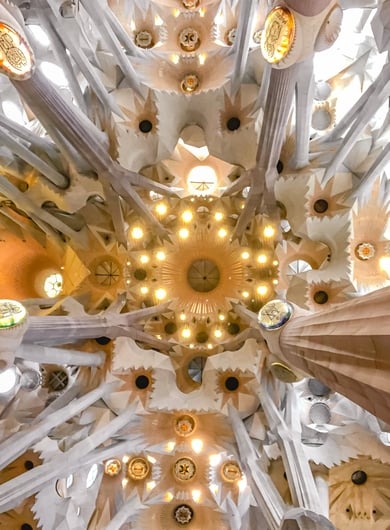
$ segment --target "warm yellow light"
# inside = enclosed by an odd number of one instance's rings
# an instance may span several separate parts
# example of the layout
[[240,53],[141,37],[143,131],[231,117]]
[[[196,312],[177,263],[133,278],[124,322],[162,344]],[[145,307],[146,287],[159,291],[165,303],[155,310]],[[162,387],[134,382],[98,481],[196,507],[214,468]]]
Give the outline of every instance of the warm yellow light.
[[143,295],[148,293],[149,290],[148,287],[144,286],[143,285],[140,289],[141,294],[143,294]]
[[201,491],[199,490],[192,490],[191,494],[192,496],[192,498],[195,503],[199,503],[201,498]]
[[166,290],[164,288],[160,288],[155,291],[155,296],[157,299],[158,300],[164,300],[166,298],[167,294]]
[[206,60],[207,56],[204,52],[203,54],[199,54],[198,58],[199,62],[200,65],[204,65],[204,64]]
[[147,459],[150,463],[155,464],[157,462],[156,458],[153,457],[149,455],[148,454]]
[[165,252],[163,251],[158,251],[156,254],[156,256],[157,260],[161,261],[165,260],[166,256]]
[[278,285],[279,281],[278,279],[275,279],[271,282],[275,285]]
[[160,26],[163,25],[164,22],[163,21],[159,15],[155,15],[155,20],[154,22],[156,26]]
[[214,216],[214,217],[216,221],[220,221],[222,220],[224,216],[222,212],[216,212]]
[[173,15],[176,19],[180,14],[180,10],[176,8],[173,11]]
[[203,447],[203,441],[200,439],[194,439],[191,441],[191,445],[194,452],[198,454],[202,451]]
[[183,338],[190,338],[191,334],[191,331],[189,327],[186,327],[182,329],[181,334]]
[[211,466],[215,467],[219,465],[221,461],[221,455],[219,454],[213,454],[209,456],[209,462]]
[[203,7],[199,9],[199,13],[200,17],[204,17],[205,15],[206,9]]
[[219,486],[216,484],[210,484],[209,488],[211,492],[215,495],[217,495],[219,490]]
[[175,54],[172,54],[170,57],[172,62],[175,64],[178,64],[180,60],[180,59],[179,55]]
[[222,312],[220,315],[219,313],[219,320],[224,321],[226,317],[225,316]]
[[243,478],[238,481],[237,484],[240,492],[242,492],[246,489],[247,485],[247,480],[245,476],[243,476]]
[[184,228],[180,229],[179,233],[179,237],[182,239],[187,239],[189,237],[189,233],[188,229]]
[[140,260],[141,263],[144,264],[145,264],[149,262],[149,257],[146,255],[141,255]]
[[267,261],[267,256],[264,254],[260,254],[257,259],[258,263],[263,264],[265,264]]
[[163,203],[160,203],[156,205],[156,208],[155,208],[158,215],[162,216],[166,214],[168,210],[167,205]]
[[182,213],[181,217],[183,221],[183,222],[188,223],[193,219],[193,214],[191,210],[186,210]]
[[147,491],[151,491],[155,488],[156,484],[157,483],[153,480],[154,481],[150,481],[146,483],[146,489]]
[[222,228],[218,230],[218,235],[221,239],[222,238],[226,237],[228,233],[226,229],[224,228]]
[[261,296],[262,296],[266,295],[268,291],[268,287],[265,285],[259,285],[257,288],[257,293]]
[[210,351],[213,347],[213,346],[210,342],[207,346],[209,350],[210,348]]
[[243,290],[242,295],[244,298],[248,298],[249,297],[249,293],[248,291],[244,291]]
[[379,263],[380,269],[385,272],[386,272],[387,275],[390,276],[390,256],[384,256],[380,258]]
[[272,238],[275,234],[275,230],[273,226],[269,225],[265,227],[263,233],[266,238]]
[[279,264],[278,260],[275,260],[271,263],[275,266],[277,266]]
[[214,336],[217,338],[221,338],[222,336],[222,332],[220,328],[216,328],[214,331]]
[[132,228],[131,234],[132,238],[137,240],[142,238],[144,234],[144,233],[141,227],[137,226],[136,226]]
[[169,491],[167,491],[164,496],[164,501],[167,502],[171,502],[173,499],[174,498],[173,494]]
[[181,321],[185,321],[186,320],[186,316],[184,312],[181,312],[179,316],[179,318]]
[[129,479],[128,478],[124,478],[123,480],[122,478],[122,486],[124,489],[127,485],[129,481]]
[[250,255],[251,254],[247,251],[243,251],[241,255],[242,259],[246,260],[249,259]]
[[175,448],[175,442],[171,441],[166,444],[166,451],[169,452],[173,452]]

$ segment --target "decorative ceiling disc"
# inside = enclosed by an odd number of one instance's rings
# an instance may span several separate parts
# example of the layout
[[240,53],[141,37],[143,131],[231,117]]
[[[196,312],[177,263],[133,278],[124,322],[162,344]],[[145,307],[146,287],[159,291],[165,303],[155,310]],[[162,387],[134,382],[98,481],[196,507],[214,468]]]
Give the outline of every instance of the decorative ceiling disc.
[[174,475],[178,480],[183,481],[188,481],[192,479],[195,475],[196,471],[196,467],[194,461],[188,457],[184,457],[177,460],[174,465],[173,470]]
[[368,242],[363,242],[358,245],[357,245],[355,249],[355,253],[359,260],[366,261],[372,259],[375,255],[376,250],[374,245]]
[[32,52],[26,41],[24,39],[15,29],[3,23],[0,23],[0,68],[8,75],[12,78],[19,79],[25,79],[31,76],[34,64]]
[[218,286],[220,279],[220,272],[217,266],[213,261],[206,259],[199,259],[192,262],[187,272],[187,279],[189,284],[195,291],[205,293],[212,291]]
[[185,75],[181,83],[181,87],[184,93],[192,93],[196,91],[199,87],[200,85],[200,81],[197,75],[195,74],[189,74]]
[[272,9],[265,22],[265,26],[261,36],[261,51],[266,61],[272,64],[278,63],[288,55],[294,41],[295,35],[295,20],[291,11],[286,7],[277,7]]
[[24,306],[20,303],[16,301],[10,300],[0,300],[0,328],[8,328],[13,327],[19,325],[23,323],[27,317],[27,312]]
[[273,375],[278,379],[286,383],[293,383],[299,380],[297,376],[287,365],[279,362],[273,362],[270,369]]
[[185,9],[193,9],[197,8],[200,2],[199,0],[182,0],[182,4]]
[[149,31],[145,30],[142,30],[135,34],[134,40],[136,45],[141,48],[146,49],[153,47],[154,43],[153,40],[153,36]]
[[128,465],[128,473],[131,478],[135,480],[141,480],[145,478],[148,474],[150,470],[149,464],[147,460],[141,457],[138,457],[131,459]]
[[110,459],[105,462],[104,467],[105,474],[109,475],[110,476],[115,476],[119,474],[121,470],[121,464],[120,460],[116,459]]
[[221,474],[223,479],[228,482],[234,482],[241,479],[242,475],[242,473],[240,467],[237,462],[233,461],[229,461],[224,463],[221,469]]
[[276,299],[269,302],[263,306],[259,312],[258,316],[258,320],[262,328],[269,331],[278,329],[284,325],[290,318],[292,314],[293,310],[292,306],[286,301]]
[[185,437],[191,435],[194,431],[196,427],[196,424],[194,418],[189,415],[185,415],[178,417],[175,421],[175,423],[174,427],[175,431],[179,436],[183,436]]
[[174,509],[173,514],[175,521],[181,525],[186,525],[190,523],[192,521],[194,513],[191,507],[185,504],[183,504],[178,506]]
[[189,52],[195,51],[199,47],[201,43],[199,34],[197,30],[191,27],[189,27],[182,30],[179,35],[179,42],[180,46],[184,51]]

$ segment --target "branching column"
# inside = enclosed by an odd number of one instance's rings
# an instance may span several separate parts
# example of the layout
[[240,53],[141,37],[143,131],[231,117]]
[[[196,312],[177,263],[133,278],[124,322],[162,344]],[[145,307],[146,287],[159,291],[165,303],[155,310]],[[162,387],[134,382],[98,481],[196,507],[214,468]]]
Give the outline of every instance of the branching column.
[[279,342],[282,355],[291,365],[322,381],[331,388],[340,393],[384,420],[390,423],[390,288],[385,288],[345,303],[336,305],[322,312],[311,313],[298,310],[281,330]]

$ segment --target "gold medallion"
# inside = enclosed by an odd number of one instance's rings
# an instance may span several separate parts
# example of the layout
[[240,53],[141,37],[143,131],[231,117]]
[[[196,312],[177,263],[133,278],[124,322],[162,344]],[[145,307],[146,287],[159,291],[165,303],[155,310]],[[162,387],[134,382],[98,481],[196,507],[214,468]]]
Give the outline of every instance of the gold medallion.
[[148,474],[150,470],[150,466],[146,459],[140,457],[136,457],[129,461],[128,468],[128,473],[131,478],[135,480],[141,480],[145,478]]
[[295,20],[291,11],[285,7],[275,7],[269,14],[266,20],[264,30],[261,36],[261,47],[262,53],[267,62],[272,63],[277,63],[287,56],[293,44],[295,36]]
[[185,437],[190,435],[194,432],[195,428],[195,422],[194,418],[189,415],[184,415],[177,418],[174,425],[175,432],[180,436],[184,436]]
[[0,68],[4,70],[4,72],[14,78],[24,78],[29,77],[33,67],[33,60],[32,53],[21,35],[15,30],[9,26],[3,23],[0,23]]
[[109,475],[110,476],[115,476],[119,474],[121,470],[121,462],[117,459],[110,459],[105,462],[104,467],[105,474]]
[[237,462],[233,461],[228,461],[223,464],[221,468],[221,474],[223,479],[227,482],[234,482],[241,479],[242,475],[242,474],[241,470]]
[[189,481],[194,477],[196,472],[196,468],[195,464],[191,458],[184,457],[177,460],[174,465],[173,470],[175,476],[178,480],[183,481]]

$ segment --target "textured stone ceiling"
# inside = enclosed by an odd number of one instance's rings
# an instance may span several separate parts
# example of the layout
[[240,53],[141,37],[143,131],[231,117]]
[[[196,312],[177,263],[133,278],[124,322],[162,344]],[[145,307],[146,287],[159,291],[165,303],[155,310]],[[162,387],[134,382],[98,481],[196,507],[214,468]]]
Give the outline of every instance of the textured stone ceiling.
[[388,0],[284,0],[107,0],[2,0],[0,6],[0,299],[0,388],[0,527],[9,530],[168,530],[381,529],[390,529],[389,300],[390,266],[389,187],[389,80],[390,4]]

